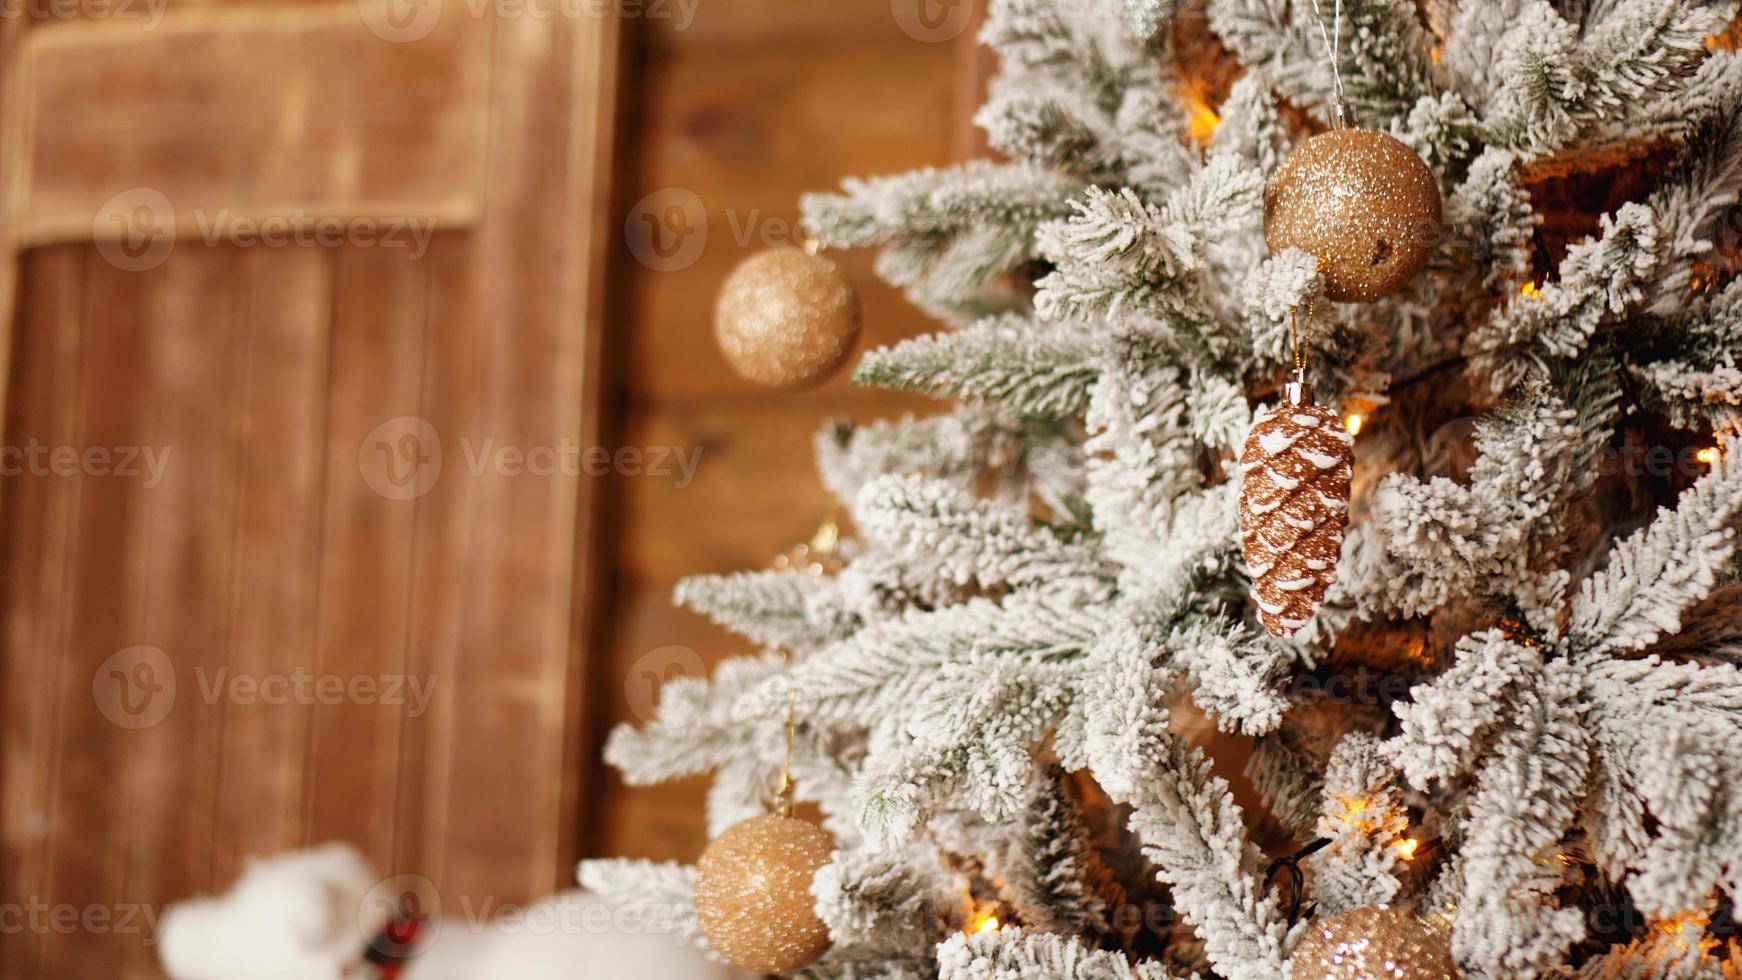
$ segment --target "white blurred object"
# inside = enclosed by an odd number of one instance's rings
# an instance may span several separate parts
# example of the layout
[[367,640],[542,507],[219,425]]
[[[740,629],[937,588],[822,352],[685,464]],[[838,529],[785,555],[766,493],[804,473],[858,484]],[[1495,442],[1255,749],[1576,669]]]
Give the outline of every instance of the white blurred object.
[[[164,919],[159,954],[165,969],[177,980],[311,980],[339,977],[342,964],[357,960],[367,941],[359,938],[365,927],[358,916],[365,897],[377,879],[359,853],[345,845],[331,844],[270,859],[252,861],[227,896],[183,901],[173,906]],[[385,915],[370,927],[377,930],[385,925]]]
[[[333,844],[252,862],[227,895],[177,902],[165,917],[159,950],[161,962],[173,980],[359,980],[377,975],[363,961],[366,948],[387,929],[390,909],[370,896],[383,884],[354,847]],[[413,955],[404,960],[400,980],[740,980],[747,975],[708,961],[699,951],[668,933],[646,931],[600,898],[580,892],[565,892],[528,907],[505,910],[502,919],[485,923],[450,917],[425,923]]]

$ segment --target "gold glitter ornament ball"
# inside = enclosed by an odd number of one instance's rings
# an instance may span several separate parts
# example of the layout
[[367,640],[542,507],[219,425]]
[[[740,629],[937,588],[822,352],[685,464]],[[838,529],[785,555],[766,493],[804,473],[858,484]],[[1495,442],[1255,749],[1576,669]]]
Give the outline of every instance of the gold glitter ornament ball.
[[1422,160],[1411,148],[1387,134],[1362,129],[1335,129],[1313,136],[1294,149],[1274,174],[1265,194],[1265,236],[1273,255],[1293,246],[1317,257],[1328,297],[1337,302],[1365,302],[1379,299],[1403,287],[1424,265],[1441,236],[1442,206],[1437,180]]
[[1360,908],[1315,924],[1294,950],[1290,980],[1457,980],[1458,973],[1452,961],[1447,934],[1431,926],[1410,911],[1382,905]]
[[851,355],[861,327],[860,301],[853,286],[828,258],[794,247],[780,247],[750,256],[729,274],[717,299],[714,328],[717,344],[735,373],[749,381],[773,388],[797,388],[819,383],[834,373]]
[[806,821],[771,814],[738,823],[710,843],[699,860],[695,889],[695,906],[702,931],[715,950],[735,967],[761,974],[789,974],[815,962],[832,945],[826,926],[816,915],[810,885],[817,870],[827,862],[836,845],[830,835]]

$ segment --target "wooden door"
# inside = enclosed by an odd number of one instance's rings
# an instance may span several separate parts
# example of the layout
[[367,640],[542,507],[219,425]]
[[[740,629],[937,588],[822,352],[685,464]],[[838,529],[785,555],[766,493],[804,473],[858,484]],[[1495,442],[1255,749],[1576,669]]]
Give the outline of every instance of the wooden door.
[[381,872],[426,875],[449,903],[524,901],[570,881],[588,731],[584,669],[598,482],[571,468],[528,469],[527,452],[598,443],[610,118],[616,87],[618,23],[602,17],[526,17],[462,0],[217,3],[92,2],[0,24],[0,322],[6,325],[4,446],[0,448],[0,902],[48,913],[0,939],[0,976],[58,978],[157,977],[150,930],[165,902],[229,882],[246,856],[340,838],[358,843]]

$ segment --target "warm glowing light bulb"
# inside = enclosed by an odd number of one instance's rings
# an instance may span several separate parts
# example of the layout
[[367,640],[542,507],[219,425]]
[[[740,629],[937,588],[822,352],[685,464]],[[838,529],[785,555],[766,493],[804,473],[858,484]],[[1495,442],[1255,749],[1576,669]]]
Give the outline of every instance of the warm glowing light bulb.
[[1703,464],[1710,466],[1716,464],[1720,458],[1720,452],[1717,447],[1706,447],[1699,450],[1696,454],[1697,460]]
[[999,918],[995,915],[985,915],[978,918],[972,930],[977,933],[985,933],[994,932],[1000,929],[1001,924]]
[[1351,435],[1359,435],[1364,425],[1364,416],[1356,412],[1351,412],[1345,418],[1344,423],[1347,430]]
[[1541,291],[1538,285],[1533,281],[1528,281],[1523,284],[1520,291],[1522,296],[1529,298],[1534,298],[1541,299]]
[[1399,858],[1405,861],[1409,861],[1413,859],[1419,846],[1419,841],[1413,838],[1402,838],[1397,845]]
[[1210,143],[1221,123],[1221,117],[1205,102],[1195,100],[1190,104],[1189,127],[1192,138],[1202,146]]

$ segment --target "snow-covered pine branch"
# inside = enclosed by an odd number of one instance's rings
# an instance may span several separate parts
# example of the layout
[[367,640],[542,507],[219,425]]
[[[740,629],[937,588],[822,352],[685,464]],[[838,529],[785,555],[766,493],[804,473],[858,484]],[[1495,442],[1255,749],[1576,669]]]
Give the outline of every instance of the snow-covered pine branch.
[[1590,747],[1579,710],[1580,682],[1578,669],[1564,659],[1542,664],[1535,687],[1515,689],[1510,710],[1514,720],[1497,741],[1482,768],[1464,827],[1461,856],[1462,887],[1452,946],[1460,971],[1472,980],[1530,980],[1553,968],[1586,933],[1583,911],[1560,907],[1554,896],[1568,873],[1558,848],[1577,817],[1590,762]]
[[1104,603],[1112,599],[1112,572],[1086,543],[1064,540],[1049,527],[1035,524],[1018,505],[976,499],[949,483],[910,476],[889,476],[865,485],[853,509],[861,533],[892,551],[919,574],[938,578],[952,586],[984,594],[1001,587],[1077,596],[1090,603]]
[[895,420],[858,424],[845,421],[834,422],[819,432],[814,441],[819,477],[838,502],[851,506],[865,484],[887,473],[914,474],[953,482],[965,488],[971,487],[996,454],[1022,450],[1024,434],[1017,422],[994,407],[962,407],[952,413],[920,419],[910,416]]
[[1261,71],[1271,84],[1291,102],[1300,105],[1327,104],[1332,79],[1321,37],[1308,5],[1281,0],[1209,0],[1204,11],[1212,31],[1251,69]]
[[976,812],[991,823],[1013,820],[1030,798],[1027,788],[1036,771],[1031,751],[1065,709],[1073,693],[1065,669],[1048,664],[997,662],[991,657],[979,656],[942,668],[916,702],[905,712],[897,746],[869,756],[858,789],[862,829],[872,841],[886,847],[905,843],[936,808],[948,801]]
[[1020,921],[1030,928],[1069,934],[1113,935],[1118,911],[1127,898],[1099,851],[1081,813],[1061,783],[1067,776],[1055,766],[1039,770],[1030,781],[1030,798],[1012,822],[1003,846],[994,854],[990,867],[1010,899]]
[[1073,938],[1052,933],[1027,932],[1015,927],[1005,927],[1000,931],[953,936],[938,949],[939,980],[1134,980],[1171,980],[1172,976],[1158,964],[1144,964],[1134,969],[1125,957],[1116,953],[1090,949]]
[[703,678],[675,677],[663,682],[655,715],[643,729],[621,724],[611,734],[605,749],[606,761],[621,771],[630,785],[646,785],[705,772],[743,754],[750,748],[754,731],[733,719],[733,706],[744,693],[780,670],[779,660],[773,656],[731,659],[719,665],[711,682]]
[[1018,594],[1001,602],[980,598],[934,610],[915,609],[896,619],[868,626],[845,641],[826,647],[741,697],[734,712],[741,718],[776,717],[784,713],[790,692],[795,691],[808,719],[866,724],[869,720],[903,715],[928,689],[947,666],[979,658],[996,658],[1012,668],[1067,658],[1085,651],[1105,622],[1094,609],[1084,607],[1074,599]]
[[947,319],[964,322],[1011,307],[1011,300],[989,285],[1034,258],[1033,232],[1042,222],[1068,214],[1069,198],[1083,186],[1078,180],[1029,163],[1002,164],[978,160],[947,170],[928,170],[891,178],[846,181],[841,195],[809,194],[800,199],[805,232],[828,248],[884,246],[875,268],[882,279],[904,289],[915,302]]
[[1545,0],[1522,0],[1489,53],[1494,84],[1487,96],[1483,124],[1485,142],[1513,149],[1526,158],[1549,156],[1572,144],[1585,131],[1633,108],[1650,104],[1654,97],[1668,91],[1705,53],[1705,39],[1720,30],[1730,15],[1723,4],[1694,0],[1617,0],[1600,21],[1583,26],[1567,21]]
[[687,866],[639,860],[601,859],[580,862],[578,880],[582,887],[609,899],[621,908],[635,910],[650,931],[670,933],[676,941],[696,943],[706,949],[694,908],[695,868]]
[[1674,510],[1661,510],[1655,522],[1614,546],[1606,566],[1581,584],[1567,629],[1570,644],[1587,655],[1639,649],[1680,628],[1681,613],[1713,591],[1721,575],[1734,572],[1736,525],[1742,501],[1742,440],[1731,440],[1712,469],[1685,493]]
[[1099,353],[1106,340],[1100,332],[1081,325],[1038,322],[1027,316],[1012,314],[984,319],[961,330],[911,339],[889,348],[867,353],[854,373],[858,383],[999,403],[1007,409],[1026,415],[1061,417],[1080,415],[1086,406],[1089,390],[1099,373]]
[[1209,761],[1196,749],[1170,738],[1168,759],[1126,796],[1115,796],[1133,807],[1129,825],[1157,870],[1157,877],[1170,886],[1178,909],[1195,926],[1218,973],[1230,980],[1280,980],[1282,976],[1287,926],[1274,898],[1266,895],[1254,868],[1258,855],[1246,840],[1244,824],[1225,781],[1211,773]]
[[1617,393],[1601,364],[1589,364],[1559,381],[1564,394],[1543,383],[1476,424],[1475,444],[1480,456],[1471,469],[1467,488],[1439,476],[1425,482],[1397,473],[1384,478],[1374,499],[1372,520],[1345,550],[1370,548],[1383,554],[1356,564],[1333,585],[1330,603],[1351,602],[1366,613],[1384,606],[1411,615],[1431,611],[1454,599],[1474,594],[1514,596],[1537,589],[1542,559],[1560,540],[1566,506],[1598,476],[1592,462],[1607,441]]
[[[1262,178],[1233,154],[1214,156],[1190,181],[1159,203],[1145,201],[1129,188],[1115,192],[1092,188],[1075,204],[1070,218],[1041,225],[1036,238],[1039,253],[1054,264],[1055,270],[1038,281],[1034,307],[1042,318],[1062,321],[1121,317],[1202,319],[1204,304],[1197,296],[1209,246],[1238,227],[1255,221],[1261,204]],[[1186,343],[1191,335],[1175,330],[1176,341]],[[1213,340],[1213,334],[1200,337],[1199,343]]]
[[1583,354],[1600,327],[1643,302],[1659,264],[1659,232],[1653,212],[1642,204],[1626,204],[1613,215],[1603,215],[1600,239],[1571,246],[1560,268],[1559,281],[1544,284],[1536,293],[1514,293],[1509,303],[1496,308],[1486,323],[1471,332],[1466,341],[1472,376],[1485,377],[1492,392],[1501,394],[1556,362],[1569,362]]
[[1322,813],[1316,828],[1317,835],[1332,843],[1303,862],[1312,874],[1314,903],[1320,916],[1330,916],[1364,906],[1391,902],[1403,886],[1396,872],[1401,859],[1401,833],[1408,824],[1401,793],[1395,782],[1396,772],[1385,759],[1378,740],[1358,731],[1344,736],[1333,753],[1324,777]]
[[672,601],[707,616],[715,622],[761,645],[805,649],[840,638],[851,625],[841,611],[837,583],[827,578],[790,571],[765,571],[694,577],[680,581]]
[[925,848],[902,851],[879,852],[839,851],[831,862],[818,871],[813,884],[819,917],[828,925],[834,947],[852,957],[878,953],[898,959],[919,950],[928,952],[949,933],[962,926],[965,887],[958,877],[943,870]]

